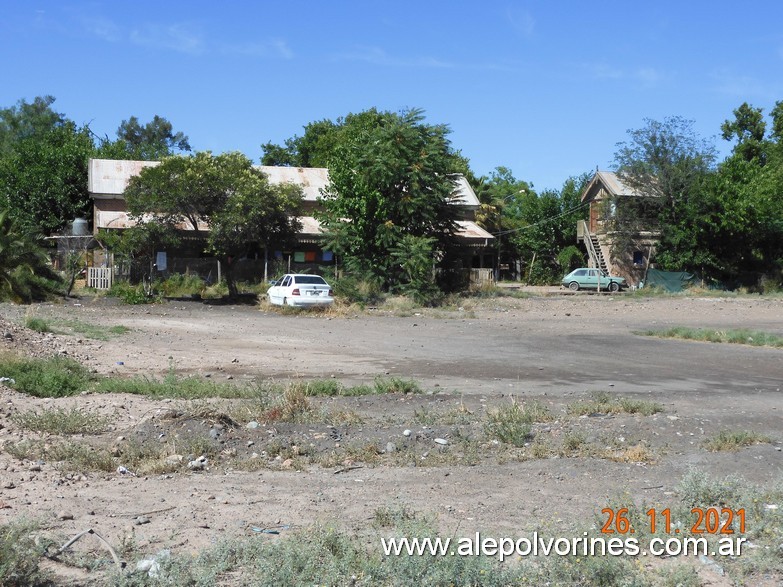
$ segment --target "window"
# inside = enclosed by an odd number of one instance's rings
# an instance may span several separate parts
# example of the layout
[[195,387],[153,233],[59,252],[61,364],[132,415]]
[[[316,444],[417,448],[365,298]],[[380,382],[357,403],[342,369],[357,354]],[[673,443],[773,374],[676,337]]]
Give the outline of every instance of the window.
[[644,264],[644,253],[641,251],[634,251],[633,254],[633,264],[636,266],[640,266]]
[[295,282],[298,284],[313,284],[326,285],[326,283],[320,276],[312,275],[299,275],[295,277]]

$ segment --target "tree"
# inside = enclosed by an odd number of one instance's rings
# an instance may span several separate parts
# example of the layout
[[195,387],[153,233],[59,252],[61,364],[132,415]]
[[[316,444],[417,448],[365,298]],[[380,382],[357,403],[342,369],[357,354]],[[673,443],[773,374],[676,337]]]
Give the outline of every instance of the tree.
[[52,105],[55,101],[55,97],[47,95],[36,97],[31,104],[22,99],[13,107],[0,109],[0,157],[13,151],[17,144],[26,139],[43,136],[66,123],[65,116],[52,109]]
[[127,120],[123,120],[116,132],[117,138],[114,142],[106,138],[99,141],[98,156],[103,158],[145,160],[155,161],[168,156],[190,152],[191,148],[188,137],[181,132],[174,132],[172,123],[165,118],[155,115],[151,121],[142,125],[136,116],[132,116]]
[[733,151],[748,161],[756,159],[762,166],[766,160],[763,143],[765,136],[766,124],[763,119],[762,109],[752,107],[746,102],[733,111],[735,117],[733,121],[727,120],[721,125],[722,136],[726,141],[736,137],[737,143]]
[[[520,202],[524,194],[534,193],[531,185],[524,181],[517,180],[510,169],[501,166],[493,170],[488,177],[481,177],[474,188],[480,201],[480,206],[476,213],[476,221],[483,228],[495,236],[495,242],[498,264],[508,265],[513,276],[519,272],[520,252],[509,236],[521,228],[520,217]],[[496,269],[498,279],[504,275]]]
[[698,260],[692,256],[698,250],[695,246],[692,228],[694,210],[703,208],[704,184],[712,171],[716,157],[714,147],[697,136],[693,130],[693,122],[679,117],[670,117],[661,122],[647,119],[644,128],[628,131],[631,140],[619,144],[615,157],[618,173],[625,183],[639,194],[639,198],[625,198],[615,204],[630,206],[615,224],[615,248],[625,248],[627,243],[623,236],[632,238],[638,227],[633,224],[634,216],[656,217],[660,231],[660,239],[655,259],[664,269],[681,270],[698,270]]
[[227,153],[215,156],[208,152],[200,152],[188,157],[178,156],[164,158],[159,166],[144,168],[139,175],[131,179],[124,195],[132,218],[139,224],[155,223],[172,231],[189,226],[193,231],[208,230],[205,236],[206,250],[214,254],[224,263],[229,295],[233,297],[238,294],[233,276],[234,263],[255,244],[285,244],[294,237],[300,227],[298,219],[302,197],[301,189],[293,184],[271,185],[264,174],[253,166],[251,160],[239,153]]
[[[455,207],[450,204],[455,187],[452,173],[455,167],[455,158],[447,138],[449,130],[445,125],[426,125],[422,111],[413,109],[400,114],[371,110],[347,117],[331,155],[329,165],[330,183],[322,198],[323,212],[318,216],[327,231],[327,246],[339,254],[350,271],[376,279],[391,289],[410,283],[410,275],[391,254],[392,250],[400,247],[406,235],[431,239],[431,261],[447,267],[457,247]],[[416,242],[417,249],[423,242]]]
[[325,119],[307,124],[303,136],[295,136],[286,140],[284,147],[268,142],[262,146],[263,154],[261,159],[262,165],[273,165],[303,167],[328,167],[330,157],[336,144],[339,140],[339,134],[346,124],[345,119],[338,119],[336,123]]
[[18,139],[11,151],[0,158],[0,206],[8,211],[9,215],[24,230],[49,234],[63,228],[70,220],[88,213],[91,204],[87,183],[87,162],[94,146],[88,131],[69,121],[50,129]]
[[7,210],[0,210],[0,299],[9,299],[28,303],[45,299],[55,292],[60,284],[60,278],[52,269],[47,255],[39,238],[21,229],[12,219]]
[[31,104],[22,99],[13,107],[0,109],[0,206],[18,226],[28,232],[48,234],[61,228],[70,220],[87,212],[90,202],[87,187],[87,161],[93,146],[87,129],[80,128],[52,108],[55,99],[51,96],[35,97]]

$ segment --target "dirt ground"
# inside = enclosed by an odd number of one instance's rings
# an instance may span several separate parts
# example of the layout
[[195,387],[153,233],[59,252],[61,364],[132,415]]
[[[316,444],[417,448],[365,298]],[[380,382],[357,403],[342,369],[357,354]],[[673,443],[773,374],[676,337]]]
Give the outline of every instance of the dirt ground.
[[[592,523],[621,496],[665,509],[677,484],[693,466],[716,476],[735,474],[765,487],[781,481],[783,426],[783,350],[639,336],[638,331],[679,326],[719,329],[750,328],[783,335],[783,300],[752,297],[637,297],[579,294],[467,300],[461,308],[292,314],[263,306],[174,301],[145,306],[126,306],[102,297],[24,307],[0,305],[5,335],[0,348],[35,355],[60,354],[74,357],[99,375],[135,376],[196,375],[218,382],[286,381],[334,378],[345,385],[372,384],[376,377],[411,379],[426,393],[312,399],[319,409],[352,415],[340,422],[295,424],[216,420],[186,402],[120,394],[87,394],[61,399],[37,399],[0,386],[0,447],[41,437],[14,424],[12,415],[57,406],[77,406],[111,417],[112,430],[87,440],[98,445],[118,447],[117,465],[122,465],[122,444],[130,439],[157,440],[175,454],[179,435],[202,435],[220,449],[202,471],[181,466],[163,474],[127,474],[63,470],[57,463],[20,461],[0,450],[0,524],[24,517],[46,520],[50,531],[69,537],[91,527],[116,546],[132,536],[140,551],[196,552],[220,539],[270,528],[294,529],[325,521],[362,535],[380,507],[405,507],[434,515],[445,534],[519,537],[538,528],[573,528]],[[555,443],[576,430],[588,444],[621,456],[625,447],[644,445],[648,459],[600,458],[583,453],[521,459],[490,442],[462,442],[482,435],[475,423],[511,401],[541,401],[555,417],[534,429]],[[567,406],[595,392],[662,403],[663,411],[650,417],[633,414],[568,416]],[[130,328],[128,332],[101,341],[74,335],[40,334],[20,327],[27,316]],[[774,440],[732,452],[708,452],[701,443],[721,430],[745,430],[767,435]],[[250,467],[247,462],[260,459],[264,466]]]

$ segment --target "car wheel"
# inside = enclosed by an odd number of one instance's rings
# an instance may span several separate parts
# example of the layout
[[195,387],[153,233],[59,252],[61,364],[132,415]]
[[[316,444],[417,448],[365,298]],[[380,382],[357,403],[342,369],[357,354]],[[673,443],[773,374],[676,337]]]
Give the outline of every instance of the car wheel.
[[610,292],[618,292],[620,288],[619,284],[616,282],[612,282],[609,284],[609,288]]
[[581,288],[580,287],[578,283],[579,282],[573,281],[569,283],[569,289],[573,291],[577,291]]

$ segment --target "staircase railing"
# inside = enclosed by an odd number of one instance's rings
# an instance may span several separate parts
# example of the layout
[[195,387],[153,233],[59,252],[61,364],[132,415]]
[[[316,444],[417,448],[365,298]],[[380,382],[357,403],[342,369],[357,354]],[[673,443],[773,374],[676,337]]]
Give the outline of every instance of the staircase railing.
[[589,258],[595,267],[602,268],[603,255],[595,249],[591,234],[589,231],[586,221],[581,220],[582,225],[581,230]]

